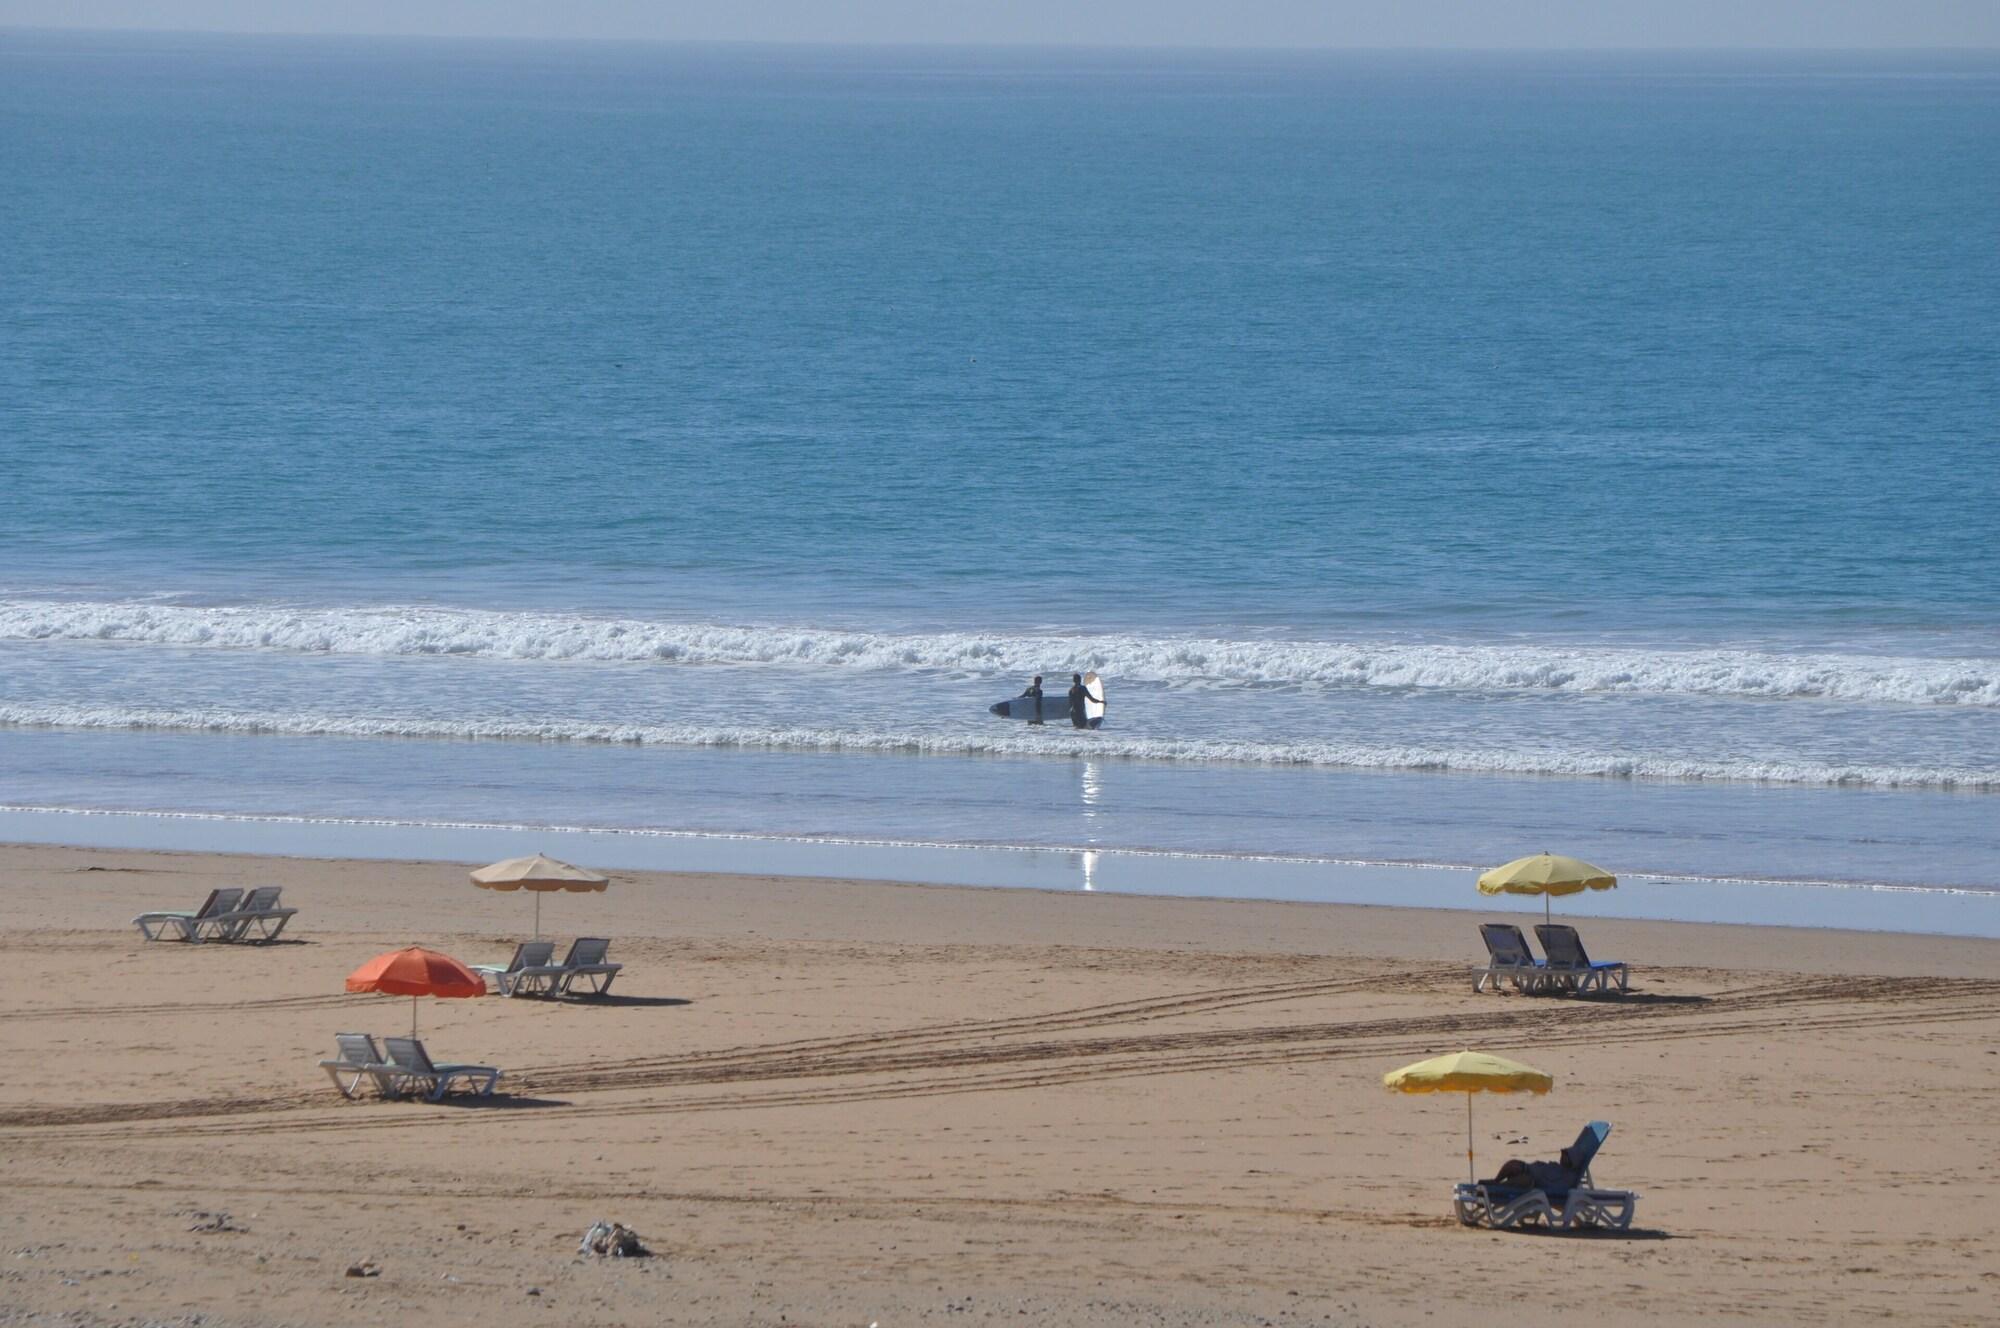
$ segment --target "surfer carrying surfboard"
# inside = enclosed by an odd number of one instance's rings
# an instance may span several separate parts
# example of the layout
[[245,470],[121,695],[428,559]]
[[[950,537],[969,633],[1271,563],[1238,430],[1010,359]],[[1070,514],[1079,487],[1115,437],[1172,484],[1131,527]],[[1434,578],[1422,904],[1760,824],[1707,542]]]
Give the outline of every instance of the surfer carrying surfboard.
[[[1057,715],[1068,714],[1075,728],[1094,730],[1100,728],[1105,718],[1105,683],[1095,671],[1072,675],[1073,683],[1065,700],[1057,702]],[[1031,684],[1020,694],[997,702],[988,707],[989,713],[1006,719],[1025,720],[1033,727],[1045,723],[1046,710],[1041,675],[1035,675]]]
[[1068,692],[1069,709],[1073,727],[1080,729],[1095,728],[1102,723],[1101,716],[1092,720],[1086,716],[1086,703],[1102,706],[1102,695],[1093,696],[1085,685],[1081,674],[1073,673],[1071,687]]
[[1021,694],[1022,698],[1031,698],[1035,701],[1033,718],[1029,720],[1030,725],[1039,726],[1044,723],[1043,712],[1043,675],[1035,675],[1031,683]]

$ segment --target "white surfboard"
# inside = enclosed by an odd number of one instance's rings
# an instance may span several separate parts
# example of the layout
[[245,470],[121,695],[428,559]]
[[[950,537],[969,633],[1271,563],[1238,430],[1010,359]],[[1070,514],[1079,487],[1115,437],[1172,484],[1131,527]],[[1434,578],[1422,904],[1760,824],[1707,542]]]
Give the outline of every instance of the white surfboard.
[[[1046,689],[1040,705],[1039,717],[1047,724],[1066,724],[1070,722],[1070,711],[1066,687],[1060,690]],[[1086,725],[1101,723],[1104,717],[1106,696],[1102,680],[1093,672],[1082,675],[1088,693],[1097,699],[1083,702]],[[996,703],[989,707],[989,713],[1000,717],[1021,720],[1032,720],[1038,717],[1035,699],[1030,697],[1014,697]]]
[[1083,683],[1088,693],[1098,699],[1094,701],[1086,700],[1084,704],[1085,721],[1093,726],[1102,722],[1106,711],[1105,701],[1106,697],[1103,682],[1095,672],[1088,672],[1083,675]]

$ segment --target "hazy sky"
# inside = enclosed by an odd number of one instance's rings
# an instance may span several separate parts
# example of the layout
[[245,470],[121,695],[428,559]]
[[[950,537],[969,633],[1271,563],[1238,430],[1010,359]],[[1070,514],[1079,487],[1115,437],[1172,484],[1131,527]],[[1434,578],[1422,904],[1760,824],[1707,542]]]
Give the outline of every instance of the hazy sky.
[[1648,47],[2000,47],[2000,0],[0,0],[0,25],[111,28],[176,28],[236,31],[828,42],[992,43],[1203,46]]

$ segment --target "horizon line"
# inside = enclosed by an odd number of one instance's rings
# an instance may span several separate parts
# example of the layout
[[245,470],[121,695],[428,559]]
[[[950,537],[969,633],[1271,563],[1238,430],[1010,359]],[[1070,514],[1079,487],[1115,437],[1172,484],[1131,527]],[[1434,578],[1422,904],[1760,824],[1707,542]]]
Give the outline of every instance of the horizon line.
[[1712,46],[1588,44],[1564,45],[1456,45],[1434,44],[1378,45],[1302,45],[1147,43],[1064,41],[933,40],[679,37],[647,35],[556,36],[527,33],[400,32],[304,29],[286,30],[120,25],[72,26],[0,23],[0,34],[41,34],[90,37],[142,36],[238,38],[256,40],[315,40],[573,46],[630,46],[748,50],[863,50],[1288,55],[1340,54],[1657,55],[1927,55],[2000,56],[2000,45],[1716,45]]

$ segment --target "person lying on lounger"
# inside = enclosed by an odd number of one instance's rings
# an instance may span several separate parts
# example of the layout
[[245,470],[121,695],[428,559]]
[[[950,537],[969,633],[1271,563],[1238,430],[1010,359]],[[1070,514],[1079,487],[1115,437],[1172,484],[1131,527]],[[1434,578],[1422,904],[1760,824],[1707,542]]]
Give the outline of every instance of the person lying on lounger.
[[1502,1165],[1495,1177],[1482,1183],[1489,1186],[1526,1190],[1566,1191],[1573,1186],[1579,1175],[1570,1149],[1564,1148],[1556,1162],[1529,1162],[1511,1158]]

